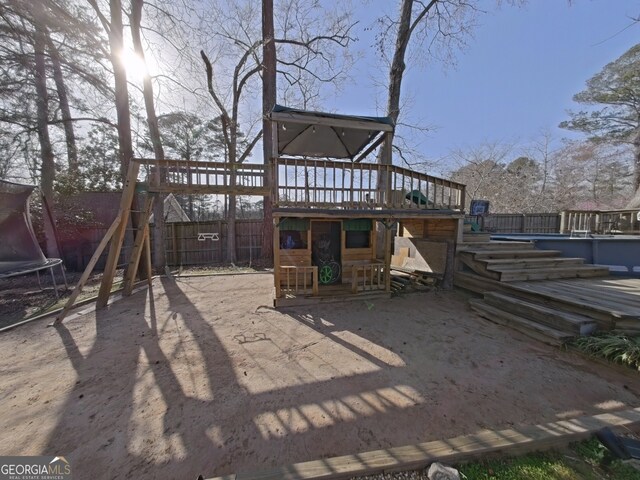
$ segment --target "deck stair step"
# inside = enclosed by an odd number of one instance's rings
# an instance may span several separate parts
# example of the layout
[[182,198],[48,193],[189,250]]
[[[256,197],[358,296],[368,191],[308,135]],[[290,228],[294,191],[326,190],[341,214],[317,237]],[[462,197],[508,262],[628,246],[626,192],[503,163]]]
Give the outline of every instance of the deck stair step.
[[587,279],[560,279],[544,281],[518,282],[501,282],[473,273],[460,271],[455,273],[453,285],[483,295],[492,292],[504,293],[551,309],[572,313],[589,318],[598,324],[598,330],[606,331],[630,324],[640,325],[640,304],[636,306],[631,304],[634,295],[613,292],[600,286],[609,277],[602,277]]
[[466,243],[486,243],[490,242],[491,233],[483,232],[463,232],[463,241]]
[[554,329],[575,335],[590,335],[597,329],[597,322],[591,318],[573,313],[568,312],[555,308],[551,308],[507,294],[495,292],[488,292],[484,294],[484,302],[489,305],[504,311],[521,317],[528,320],[542,324]]
[[507,282],[537,280],[564,279],[569,278],[586,278],[608,276],[609,272],[608,268],[590,265],[571,265],[567,266],[561,266],[541,268],[506,269],[502,270],[497,266],[495,272],[499,274],[499,280],[502,282]]
[[584,258],[550,257],[539,257],[537,258],[520,258],[498,259],[482,259],[478,260],[486,265],[487,270],[498,271],[515,270],[525,268],[537,268],[576,265],[584,265]]
[[503,241],[479,242],[469,242],[462,240],[464,241],[457,244],[457,251],[464,251],[471,250],[476,251],[499,250],[533,250],[535,245],[531,242]]
[[487,259],[514,258],[530,258],[553,257],[557,257],[561,256],[562,252],[557,250],[546,250],[524,249],[513,249],[482,250],[466,250],[461,253],[468,254],[473,254],[476,260]]
[[469,302],[471,308],[482,317],[499,324],[507,326],[519,331],[524,334],[548,344],[555,346],[560,346],[575,337],[575,335],[532,321],[515,314],[502,310],[479,299],[472,299]]

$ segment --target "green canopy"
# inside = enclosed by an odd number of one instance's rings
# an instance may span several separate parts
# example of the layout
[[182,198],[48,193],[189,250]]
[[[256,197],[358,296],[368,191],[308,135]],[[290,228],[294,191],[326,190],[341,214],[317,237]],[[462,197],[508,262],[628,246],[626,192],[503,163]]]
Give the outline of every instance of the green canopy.
[[279,223],[279,230],[302,231],[308,231],[310,222],[308,218],[283,218]]
[[344,219],[342,225],[342,229],[345,231],[371,231],[373,228],[371,219]]

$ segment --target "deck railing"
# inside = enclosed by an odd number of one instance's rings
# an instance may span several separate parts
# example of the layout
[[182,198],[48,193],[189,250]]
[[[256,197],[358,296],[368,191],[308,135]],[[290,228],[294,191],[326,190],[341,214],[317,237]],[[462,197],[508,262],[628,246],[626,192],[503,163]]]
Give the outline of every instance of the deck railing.
[[363,209],[421,209],[425,210],[442,209],[462,210],[464,204],[465,188],[462,184],[392,165],[383,165],[372,163],[359,163],[339,161],[289,158],[278,158],[276,173],[277,196],[274,200],[274,206],[283,207]]
[[279,292],[276,292],[278,297],[283,293],[296,296],[301,295],[318,295],[318,266],[280,266],[280,281]]
[[211,162],[180,160],[135,159],[141,163],[141,170],[148,184],[149,191],[173,193],[214,194],[222,194],[235,193],[239,195],[268,195],[270,191],[265,185],[265,174],[268,168],[263,164],[254,164],[250,163],[232,164],[224,162]]
[[632,233],[640,230],[640,219],[638,216],[640,209],[628,209],[626,210],[610,210],[606,211],[582,210],[569,210],[561,212],[560,233],[569,233],[573,231],[578,231],[603,234],[617,232]]
[[268,165],[247,163],[237,164],[180,160],[134,159],[141,164],[141,176],[148,184],[149,191],[154,192],[206,194],[229,194],[262,196],[272,194],[274,207],[291,207],[345,209],[372,209],[463,210],[465,198],[465,188],[462,184],[396,166],[343,161],[280,158],[275,161],[273,169],[275,189],[270,190],[265,181],[272,168]]
[[352,293],[356,293],[366,291],[384,290],[385,288],[384,263],[379,261],[369,263],[353,265],[352,268]]

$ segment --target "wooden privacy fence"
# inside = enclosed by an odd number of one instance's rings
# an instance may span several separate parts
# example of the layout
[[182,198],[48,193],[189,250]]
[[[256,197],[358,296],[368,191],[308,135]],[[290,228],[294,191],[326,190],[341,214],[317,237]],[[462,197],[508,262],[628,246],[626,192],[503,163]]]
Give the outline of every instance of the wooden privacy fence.
[[[167,264],[171,266],[190,266],[217,264],[224,263],[227,256],[227,247],[228,225],[226,221],[185,222],[170,223],[166,225],[166,232],[165,243]],[[252,219],[250,220],[236,220],[236,257],[238,262],[245,262],[258,260],[261,256],[263,223],[263,219]]]
[[465,219],[476,223],[480,226],[481,230],[494,233],[558,233],[560,226],[560,215],[556,213],[536,213],[532,214],[490,214],[482,216],[473,216],[467,215]]
[[[204,221],[202,222],[183,222],[166,224],[165,244],[167,264],[171,266],[190,266],[220,264],[225,263],[227,248],[227,221]],[[93,226],[81,228],[73,241],[62,241],[63,258],[65,265],[70,270],[81,271],[85,268],[97,246],[107,231],[107,227]],[[236,220],[236,257],[238,262],[247,262],[259,259],[261,255],[263,220],[259,219]],[[125,264],[133,243],[133,235],[128,231],[118,264]],[[96,270],[102,270],[108,252],[104,252],[97,263]]]

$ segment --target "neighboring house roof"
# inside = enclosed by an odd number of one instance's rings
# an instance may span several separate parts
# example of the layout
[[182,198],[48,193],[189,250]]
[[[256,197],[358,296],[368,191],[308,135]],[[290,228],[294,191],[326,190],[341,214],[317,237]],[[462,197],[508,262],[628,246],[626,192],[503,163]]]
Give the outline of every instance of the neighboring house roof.
[[[92,221],[96,224],[107,226],[111,224],[117,215],[122,194],[121,192],[81,192],[69,199],[69,203],[83,210],[91,213]],[[189,222],[190,219],[172,193],[165,196],[164,205],[165,222]],[[150,218],[150,223],[153,223],[153,214]]]
[[[174,195],[170,193],[165,197],[164,202],[164,211],[165,223],[186,222],[190,222],[190,219],[177,200]],[[155,215],[151,214],[149,222],[153,223]]]

